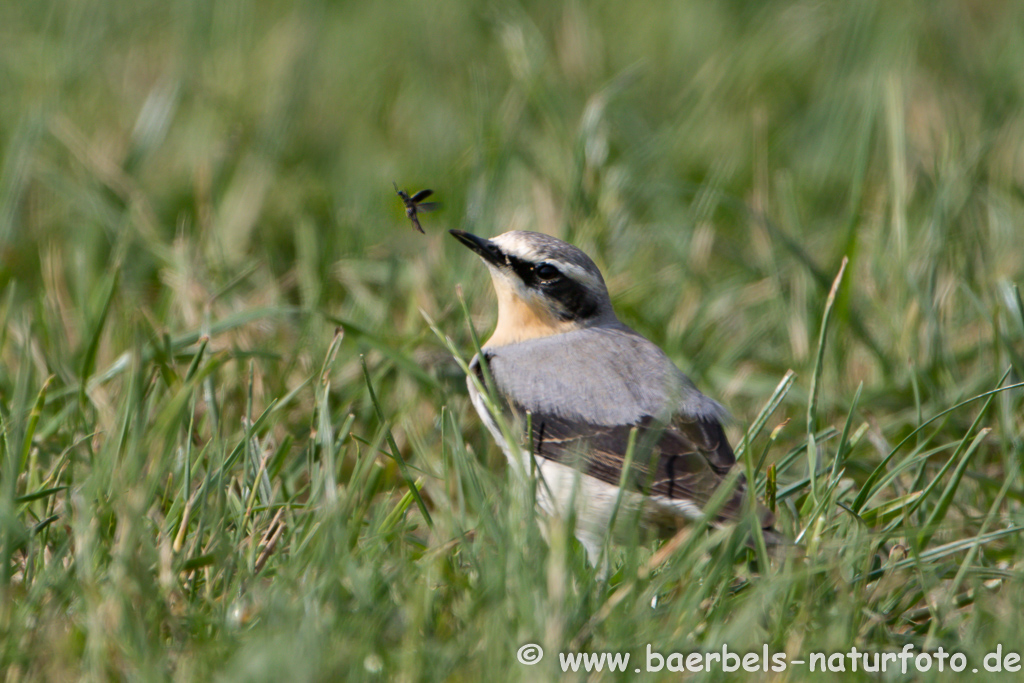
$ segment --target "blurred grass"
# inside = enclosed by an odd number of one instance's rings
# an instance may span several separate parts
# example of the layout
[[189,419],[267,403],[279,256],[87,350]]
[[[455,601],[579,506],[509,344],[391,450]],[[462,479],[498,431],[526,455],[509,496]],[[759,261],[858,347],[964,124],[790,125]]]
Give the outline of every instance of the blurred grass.
[[[716,650],[806,652],[946,647],[978,661],[998,643],[1020,652],[1022,391],[983,394],[1024,380],[1024,150],[1024,6],[997,0],[889,3],[745,2],[565,3],[96,2],[5,3],[0,9],[0,664],[6,680],[122,679],[225,680],[555,680],[558,651]],[[473,345],[454,292],[462,284],[478,331],[493,324],[493,301],[484,269],[444,232],[451,227],[490,236],[515,227],[557,234],[589,252],[604,270],[620,317],[659,344],[707,392],[731,408],[735,444],[790,368],[797,377],[748,449],[777,473],[780,520],[807,548],[806,560],[749,573],[739,533],[696,534],[653,573],[644,568],[656,546],[634,541],[615,551],[610,585],[597,581],[566,529],[546,542],[466,399],[463,375],[420,311],[468,355]],[[410,191],[431,186],[446,206],[414,234],[391,187],[392,179]],[[844,256],[850,258],[821,347],[817,344],[829,289]],[[517,664],[514,652],[525,642],[543,643],[548,657],[534,668]],[[812,492],[806,449],[810,440],[821,470]],[[407,480],[417,481],[434,526],[421,515]],[[379,421],[362,370],[362,356],[385,421]],[[893,549],[879,569],[877,549]]]

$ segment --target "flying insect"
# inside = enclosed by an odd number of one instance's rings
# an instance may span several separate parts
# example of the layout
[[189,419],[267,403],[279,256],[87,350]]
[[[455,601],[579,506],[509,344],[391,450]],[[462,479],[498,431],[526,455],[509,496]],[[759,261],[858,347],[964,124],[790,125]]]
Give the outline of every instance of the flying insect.
[[422,202],[434,193],[432,189],[425,189],[415,193],[411,196],[404,191],[399,189],[394,181],[393,183],[396,192],[403,202],[405,207],[406,215],[411,221],[413,225],[419,232],[424,233],[418,218],[418,213],[432,211],[439,207],[439,203],[435,202]]

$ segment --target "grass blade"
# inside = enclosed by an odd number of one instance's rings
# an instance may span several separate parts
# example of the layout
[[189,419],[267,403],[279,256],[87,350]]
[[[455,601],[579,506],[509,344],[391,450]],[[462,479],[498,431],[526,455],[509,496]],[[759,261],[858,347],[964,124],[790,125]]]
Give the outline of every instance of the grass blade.
[[811,474],[810,480],[811,486],[810,492],[812,500],[816,506],[819,498],[816,475],[818,457],[816,442],[814,436],[817,420],[817,405],[818,387],[821,377],[827,330],[838,291],[849,260],[844,256],[837,274],[827,297],[818,339],[817,353],[812,373],[807,413],[808,444],[807,448],[808,470]]
[[401,454],[398,448],[372,385],[372,383],[364,356],[360,356],[365,381],[371,401],[375,409],[378,418],[386,434],[386,439],[393,457],[398,464],[400,472],[407,485],[409,493],[413,496],[428,525],[433,528],[433,520],[421,496],[418,488],[412,478],[405,460]]

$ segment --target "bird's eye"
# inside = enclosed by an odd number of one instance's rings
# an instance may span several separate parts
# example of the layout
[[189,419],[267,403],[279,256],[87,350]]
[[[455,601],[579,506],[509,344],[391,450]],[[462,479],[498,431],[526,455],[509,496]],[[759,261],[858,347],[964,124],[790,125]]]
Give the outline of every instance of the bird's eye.
[[558,268],[548,263],[542,263],[535,266],[534,271],[537,276],[542,280],[550,281],[560,276],[560,272]]

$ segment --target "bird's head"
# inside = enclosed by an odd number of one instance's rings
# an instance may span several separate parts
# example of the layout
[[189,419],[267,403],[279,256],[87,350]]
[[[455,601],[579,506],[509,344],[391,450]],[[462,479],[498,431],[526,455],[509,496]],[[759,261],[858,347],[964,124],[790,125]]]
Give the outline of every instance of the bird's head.
[[451,234],[481,257],[491,274],[499,305],[498,322],[494,333],[485,345],[495,347],[616,321],[605,283],[595,263],[580,249],[548,235],[526,231],[510,231],[489,240],[460,230],[451,230]]

